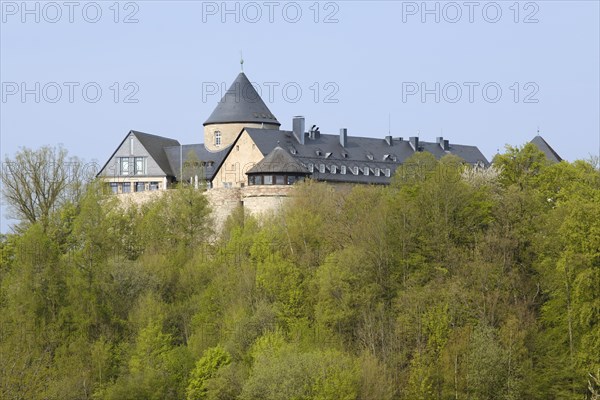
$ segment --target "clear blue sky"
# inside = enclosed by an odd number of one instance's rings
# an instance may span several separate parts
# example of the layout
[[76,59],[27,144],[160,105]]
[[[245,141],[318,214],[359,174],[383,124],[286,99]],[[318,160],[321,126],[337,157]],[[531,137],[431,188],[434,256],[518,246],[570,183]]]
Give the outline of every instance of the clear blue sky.
[[[220,99],[221,85],[228,86],[240,70],[239,59],[243,49],[244,71],[261,89],[266,103],[285,129],[290,129],[292,115],[305,115],[308,125],[317,124],[323,133],[337,133],[340,127],[348,128],[349,135],[384,137],[391,119],[391,135],[405,137],[418,135],[425,141],[441,135],[455,143],[476,144],[489,159],[506,144],[521,145],[535,136],[537,129],[563,158],[571,161],[599,153],[600,129],[599,1],[474,2],[437,2],[353,1],[317,2],[260,1],[256,2],[146,1],[124,2],[26,2],[1,1],[0,78],[2,89],[0,125],[2,158],[13,155],[19,147],[63,144],[74,155],[103,164],[130,128],[174,138],[185,144],[202,142],[202,124]],[[1,226],[4,233],[8,224],[3,216]]]

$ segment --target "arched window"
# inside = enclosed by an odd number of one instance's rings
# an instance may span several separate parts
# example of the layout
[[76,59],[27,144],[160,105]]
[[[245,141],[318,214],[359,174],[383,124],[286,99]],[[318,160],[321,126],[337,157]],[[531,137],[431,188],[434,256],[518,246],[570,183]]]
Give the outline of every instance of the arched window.
[[214,145],[216,146],[220,146],[221,144],[221,132],[217,130],[217,131],[214,132]]

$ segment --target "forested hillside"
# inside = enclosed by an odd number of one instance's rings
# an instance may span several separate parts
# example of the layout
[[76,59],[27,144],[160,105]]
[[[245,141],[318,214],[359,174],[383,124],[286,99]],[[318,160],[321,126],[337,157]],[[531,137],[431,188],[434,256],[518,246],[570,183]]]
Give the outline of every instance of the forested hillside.
[[116,197],[103,195],[98,184],[90,184],[85,192],[49,209],[43,218],[21,221],[14,234],[2,236],[0,274],[0,398],[31,400],[238,399],[243,400],[336,399],[473,399],[600,399],[600,172],[597,164],[581,161],[549,165],[534,145],[526,145],[497,156],[492,170],[464,169],[452,155],[437,161],[429,154],[419,152],[397,172],[390,187],[356,186],[343,190],[310,181],[297,185],[295,196],[279,214],[255,218],[244,215],[241,209],[231,216],[222,232],[215,232],[207,202],[200,191],[185,186],[139,208],[121,208]]

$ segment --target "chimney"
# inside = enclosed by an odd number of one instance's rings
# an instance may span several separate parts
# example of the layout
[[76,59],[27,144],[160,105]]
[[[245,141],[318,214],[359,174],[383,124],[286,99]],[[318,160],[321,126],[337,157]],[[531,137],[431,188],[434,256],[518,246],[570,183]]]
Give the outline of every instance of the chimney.
[[314,140],[319,138],[320,137],[320,133],[319,129],[320,128],[315,125],[314,125],[309,129],[308,134],[308,136],[310,140]]
[[341,128],[340,130],[340,134],[339,141],[340,139],[340,144],[342,147],[346,147],[347,143],[347,129],[345,128]]
[[410,137],[409,140],[409,142],[411,146],[415,152],[419,151],[419,138],[417,137]]
[[392,136],[385,136],[385,140],[388,145],[391,146],[393,145],[393,141]]
[[444,139],[443,137],[437,137],[436,141],[440,146],[443,150],[448,151],[449,149],[449,141]]
[[293,118],[293,133],[297,140],[299,144],[304,145],[305,141],[305,120],[303,116],[296,116],[294,117]]

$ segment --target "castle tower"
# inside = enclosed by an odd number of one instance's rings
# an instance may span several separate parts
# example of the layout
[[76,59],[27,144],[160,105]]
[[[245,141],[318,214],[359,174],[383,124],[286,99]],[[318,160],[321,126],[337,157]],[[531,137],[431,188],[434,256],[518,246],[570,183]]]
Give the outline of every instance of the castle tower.
[[241,72],[237,77],[209,117],[204,123],[204,145],[210,151],[219,151],[231,144],[244,127],[271,129],[279,129],[280,123],[270,111],[245,74]]

